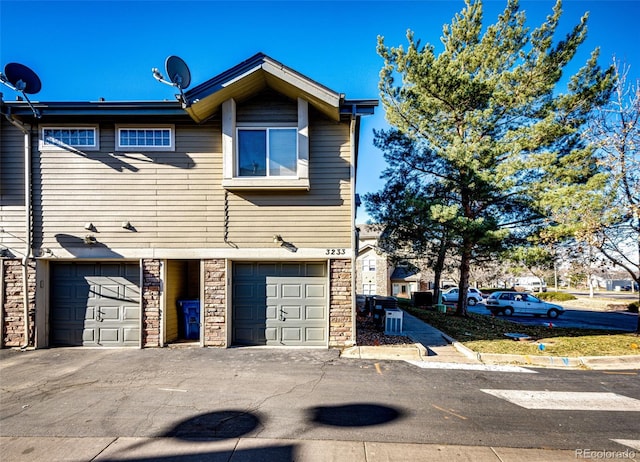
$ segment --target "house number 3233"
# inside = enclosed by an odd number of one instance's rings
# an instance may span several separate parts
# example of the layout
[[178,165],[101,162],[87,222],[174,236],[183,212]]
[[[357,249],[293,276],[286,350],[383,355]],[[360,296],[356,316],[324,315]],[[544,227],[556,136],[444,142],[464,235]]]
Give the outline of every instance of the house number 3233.
[[326,255],[346,255],[347,252],[345,248],[334,248],[330,249],[326,249]]

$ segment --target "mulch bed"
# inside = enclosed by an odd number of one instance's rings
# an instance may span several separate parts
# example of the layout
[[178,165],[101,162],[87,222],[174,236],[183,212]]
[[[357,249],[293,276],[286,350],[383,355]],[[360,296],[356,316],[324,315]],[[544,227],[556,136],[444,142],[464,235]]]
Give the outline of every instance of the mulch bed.
[[365,313],[358,312],[356,319],[356,336],[357,346],[376,346],[411,345],[415,343],[408,336],[392,336],[384,334],[384,328],[378,329],[375,325],[372,318]]

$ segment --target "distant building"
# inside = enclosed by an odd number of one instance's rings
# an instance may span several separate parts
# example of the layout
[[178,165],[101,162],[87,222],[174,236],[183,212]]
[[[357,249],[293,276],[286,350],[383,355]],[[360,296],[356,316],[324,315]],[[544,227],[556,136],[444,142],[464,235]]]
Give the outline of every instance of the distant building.
[[431,278],[428,278],[411,264],[405,263],[393,265],[387,255],[378,249],[378,240],[380,233],[375,226],[361,224],[356,226],[359,230],[358,249],[356,264],[356,293],[362,295],[375,295],[394,296],[402,298],[411,298],[412,294],[418,291],[426,291],[432,288]]

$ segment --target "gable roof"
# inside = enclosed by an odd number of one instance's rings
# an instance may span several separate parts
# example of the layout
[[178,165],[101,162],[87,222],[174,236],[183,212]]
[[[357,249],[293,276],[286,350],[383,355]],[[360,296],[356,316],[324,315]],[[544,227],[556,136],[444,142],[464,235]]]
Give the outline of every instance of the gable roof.
[[350,113],[355,112],[372,114],[374,107],[378,105],[378,100],[358,100],[346,101],[343,94],[338,93],[308,78],[292,69],[262,53],[257,54],[235,66],[185,92],[184,97],[185,109],[196,122],[202,122],[216,113],[224,101],[233,98],[237,101],[245,100],[268,87],[292,99],[302,98],[333,120],[340,120],[341,113]]

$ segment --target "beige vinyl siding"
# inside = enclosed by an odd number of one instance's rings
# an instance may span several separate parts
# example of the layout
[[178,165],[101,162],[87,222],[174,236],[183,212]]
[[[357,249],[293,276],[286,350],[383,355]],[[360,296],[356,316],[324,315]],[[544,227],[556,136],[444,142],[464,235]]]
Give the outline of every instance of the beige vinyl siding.
[[2,117],[0,121],[0,226],[0,246],[6,248],[16,256],[23,256],[25,249],[25,226],[24,161],[24,134]]
[[[115,152],[115,122],[99,125],[100,151],[87,152],[53,151],[34,151],[34,246],[53,249],[63,247],[72,253],[74,247],[87,248],[83,240],[86,235],[94,235],[100,248],[121,250],[113,257],[126,256],[126,249],[160,248],[165,249],[231,249],[225,242],[225,194],[227,198],[228,239],[240,248],[274,248],[273,235],[278,234],[300,248],[350,248],[352,229],[351,153],[348,122],[337,123],[310,109],[309,160],[310,191],[245,191],[226,192],[222,187],[222,140],[220,119],[216,118],[203,125],[175,123],[176,150],[168,152]],[[295,106],[295,102],[279,100],[272,104],[258,98],[258,103],[283,108],[278,118]],[[93,223],[96,233],[84,229],[85,223]],[[134,230],[122,229],[121,223],[129,221]]]
[[[117,153],[113,150],[115,133],[113,125],[102,125],[100,129],[101,151],[81,154],[65,151],[43,151],[36,176],[42,178],[42,188],[34,187],[34,215],[38,226],[43,226],[43,246],[72,245],[89,232],[83,228],[85,223],[92,223],[97,229],[95,235],[99,242],[109,247],[149,247],[192,248],[222,245],[223,229],[223,191],[215,185],[215,179],[221,177],[220,136],[219,126],[207,125],[198,127],[176,125],[176,150],[172,152]],[[134,227],[134,231],[123,229],[120,224],[127,221]]]

